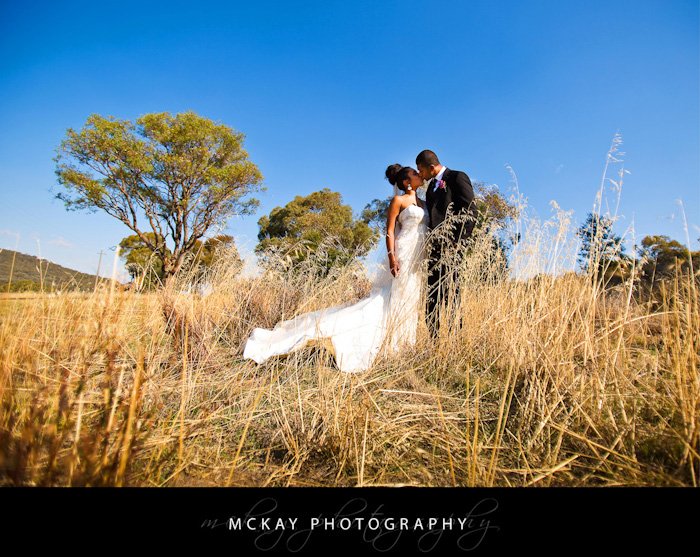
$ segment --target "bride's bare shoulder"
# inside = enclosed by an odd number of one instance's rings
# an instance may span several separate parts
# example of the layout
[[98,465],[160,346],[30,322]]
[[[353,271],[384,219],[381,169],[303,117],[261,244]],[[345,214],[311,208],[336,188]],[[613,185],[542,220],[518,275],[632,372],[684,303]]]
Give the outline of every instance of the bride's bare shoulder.
[[400,212],[404,209],[405,201],[401,195],[396,195],[391,199],[389,207],[390,213],[392,210],[396,212]]

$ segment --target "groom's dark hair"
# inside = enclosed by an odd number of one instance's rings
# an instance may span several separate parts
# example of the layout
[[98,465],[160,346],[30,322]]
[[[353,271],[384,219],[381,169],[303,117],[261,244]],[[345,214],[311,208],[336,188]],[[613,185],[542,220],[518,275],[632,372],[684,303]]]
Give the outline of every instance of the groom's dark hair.
[[416,164],[424,167],[428,167],[440,164],[439,160],[436,154],[432,151],[427,149],[420,152],[416,158]]

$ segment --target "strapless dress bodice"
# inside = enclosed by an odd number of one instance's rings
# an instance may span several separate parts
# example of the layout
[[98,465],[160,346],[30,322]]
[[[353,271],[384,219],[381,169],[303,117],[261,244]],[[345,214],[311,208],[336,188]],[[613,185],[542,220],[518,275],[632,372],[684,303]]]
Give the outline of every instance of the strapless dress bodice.
[[410,228],[416,228],[424,223],[427,224],[427,213],[424,209],[417,205],[410,205],[402,210],[398,216],[398,220],[401,225],[403,232]]

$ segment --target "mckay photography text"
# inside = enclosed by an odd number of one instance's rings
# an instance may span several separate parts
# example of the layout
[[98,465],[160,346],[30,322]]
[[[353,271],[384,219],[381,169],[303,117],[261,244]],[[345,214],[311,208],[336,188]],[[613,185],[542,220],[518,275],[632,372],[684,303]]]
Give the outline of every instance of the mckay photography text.
[[372,507],[364,498],[353,498],[338,506],[338,510],[330,514],[298,514],[282,512],[276,499],[272,497],[266,497],[254,503],[246,512],[225,517],[207,518],[201,524],[201,529],[222,530],[251,539],[254,547],[261,552],[283,547],[290,552],[300,551],[313,541],[314,534],[321,533],[325,536],[357,536],[372,549],[379,551],[387,551],[409,543],[422,552],[429,552],[439,547],[451,547],[465,552],[474,550],[500,530],[493,517],[498,507],[498,501],[492,497],[466,504],[463,512],[442,515],[436,512],[412,516],[388,513],[382,503]]

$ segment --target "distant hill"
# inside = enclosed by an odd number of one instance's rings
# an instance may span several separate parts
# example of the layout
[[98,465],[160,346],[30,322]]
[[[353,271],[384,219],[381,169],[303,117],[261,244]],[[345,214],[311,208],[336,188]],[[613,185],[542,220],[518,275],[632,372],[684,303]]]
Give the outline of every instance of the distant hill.
[[[41,285],[40,268],[45,290],[89,290],[95,287],[96,275],[87,274],[64,267],[44,259],[11,250],[3,249],[0,252],[0,292],[6,291],[12,267],[12,291],[39,290]],[[13,266],[13,255],[14,257],[14,269]]]

